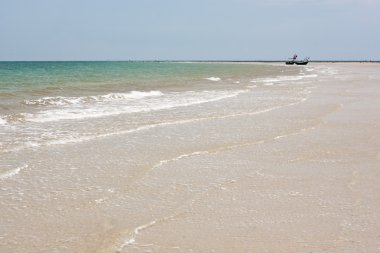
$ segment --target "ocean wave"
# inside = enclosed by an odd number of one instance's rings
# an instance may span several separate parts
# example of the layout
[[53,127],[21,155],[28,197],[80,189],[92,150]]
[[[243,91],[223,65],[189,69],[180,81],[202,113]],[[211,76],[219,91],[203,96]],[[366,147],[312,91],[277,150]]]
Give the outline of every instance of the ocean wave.
[[256,83],[274,83],[290,81],[297,81],[302,80],[306,78],[314,78],[319,76],[316,74],[310,74],[308,75],[290,76],[280,76],[273,78],[260,78],[252,80],[249,82]]
[[0,117],[0,125],[6,125],[7,123],[7,121],[2,117]]
[[207,80],[217,82],[215,81],[219,81],[222,79],[218,77],[207,77],[209,78],[204,78]]
[[[71,103],[63,104],[58,108],[54,108],[46,110],[41,110],[34,113],[23,113],[19,114],[19,117],[23,118],[23,121],[37,122],[49,122],[63,120],[69,120],[102,117],[130,113],[134,113],[154,111],[194,105],[216,101],[223,99],[234,97],[247,90],[238,90],[236,91],[203,91],[197,92],[193,91],[183,92],[175,92],[164,94],[158,91],[147,92],[133,92],[126,94],[112,94],[97,96],[98,102],[93,104],[77,102],[77,100],[70,100]],[[64,100],[59,100],[60,104]]]
[[28,167],[28,165],[24,165],[19,167],[18,167],[14,169],[7,171],[3,173],[0,173],[0,180],[4,180],[12,177],[20,173],[20,171]]
[[39,99],[33,100],[24,100],[23,104],[30,105],[53,105],[58,106],[76,104],[81,104],[95,102],[103,102],[119,100],[138,99],[149,97],[154,97],[163,95],[163,93],[159,91],[151,91],[147,92],[137,91],[132,91],[128,93],[112,93],[104,95],[93,96],[77,97],[64,97],[60,96],[52,97],[44,97]]
[[[308,99],[308,95],[312,92],[307,90],[302,98],[298,100],[285,105],[282,105],[265,108],[261,110],[257,110],[244,112],[235,113],[223,115],[208,116],[202,117],[168,121],[161,122],[139,126],[135,128],[125,129],[126,130],[113,131],[105,133],[101,133],[86,135],[82,135],[74,133],[60,134],[55,133],[51,135],[56,138],[46,140],[34,138],[25,142],[21,142],[17,146],[1,150],[3,152],[16,152],[24,149],[33,148],[37,148],[42,146],[59,145],[71,144],[76,143],[80,143],[97,139],[120,135],[136,133],[136,132],[147,131],[158,127],[162,127],[175,125],[179,125],[203,121],[212,120],[224,119],[236,117],[243,117],[255,115],[269,112],[275,110],[290,106],[294,106],[304,102]],[[170,161],[162,161],[158,164],[154,166],[156,167]],[[179,159],[180,159],[184,156],[180,156]],[[193,153],[194,155],[197,153]]]

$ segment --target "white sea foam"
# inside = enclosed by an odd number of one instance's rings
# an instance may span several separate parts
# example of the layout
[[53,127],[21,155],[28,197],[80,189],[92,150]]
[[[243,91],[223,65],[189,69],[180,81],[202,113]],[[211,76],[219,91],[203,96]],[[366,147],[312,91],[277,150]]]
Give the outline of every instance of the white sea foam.
[[54,108],[47,110],[42,110],[35,113],[23,113],[22,115],[25,121],[38,122],[47,122],[63,120],[67,120],[91,118],[116,115],[128,113],[134,113],[154,111],[194,105],[221,100],[224,99],[234,97],[248,90],[227,91],[204,91],[196,92],[192,91],[184,92],[175,92],[164,94],[158,91],[148,93],[136,92],[121,95],[117,94],[98,96],[99,102],[92,104],[88,104],[84,103],[80,104],[69,104],[63,105],[58,108]]
[[28,167],[28,165],[25,165],[18,167],[14,169],[10,170],[0,174],[0,180],[3,180],[8,179],[20,173],[20,171]]
[[252,80],[250,81],[253,83],[264,83],[262,84],[270,83],[274,83],[292,81],[298,81],[307,78],[314,78],[318,76],[317,74],[312,74],[308,75],[290,76],[279,76],[275,78],[260,78]]
[[[53,138],[43,135],[50,138],[33,138],[14,147],[6,147],[1,151],[6,152],[15,152],[27,148],[34,148],[42,146],[59,145],[63,145],[73,143],[78,143],[95,140],[99,138],[103,138],[120,135],[149,130],[158,127],[162,127],[183,124],[206,120],[221,119],[233,117],[246,116],[258,114],[267,112],[288,106],[292,106],[306,101],[311,90],[306,90],[303,97],[294,102],[287,105],[277,106],[272,107],[257,111],[242,112],[224,115],[219,115],[170,121],[140,126],[135,128],[109,132],[101,134],[80,135],[72,133],[53,134]],[[224,99],[228,97],[236,96],[240,93],[250,91],[248,90],[241,90],[237,91],[205,91],[201,92],[169,93],[154,99],[164,102],[164,106],[174,106],[172,107],[184,106],[193,104],[197,104]],[[177,104],[180,97],[182,100],[184,95],[186,98],[184,104]],[[147,104],[154,105],[152,101]],[[157,110],[160,108],[149,108],[151,109]],[[56,118],[48,119],[51,121]],[[163,160],[162,165],[166,162]],[[179,157],[180,159],[184,157]]]
[[319,76],[316,74],[310,74],[308,75],[304,75],[301,77],[306,78],[315,78]]
[[153,166],[152,169],[156,169],[166,164],[173,162],[178,161],[185,158],[193,156],[196,156],[209,153],[208,151],[195,151],[195,152],[184,154],[178,156],[174,158],[165,160],[162,160]]
[[306,67],[305,70],[305,71],[310,72],[314,70],[314,68],[310,68]]
[[[305,92],[305,96],[296,101],[286,105],[276,106],[256,111],[243,112],[224,115],[220,115],[203,117],[169,121],[158,123],[140,126],[135,128],[112,132],[102,134],[98,134],[85,136],[71,136],[61,137],[57,139],[46,141],[28,141],[17,147],[11,148],[2,151],[7,152],[15,152],[27,148],[33,148],[41,146],[59,145],[63,145],[73,143],[78,143],[95,140],[96,139],[103,138],[120,135],[129,134],[142,131],[145,131],[159,127],[163,127],[167,126],[176,125],[186,124],[200,121],[209,120],[213,120],[230,118],[234,117],[249,116],[268,112],[279,109],[284,107],[293,106],[304,102],[308,99],[308,95],[312,92],[309,90]],[[153,167],[158,167],[163,165],[169,162],[181,159],[188,156],[197,155],[201,154],[196,152],[195,153],[187,154],[173,159],[167,160],[162,161]]]
[[137,91],[132,91],[128,93],[112,93],[104,95],[93,96],[77,97],[64,97],[60,96],[52,97],[44,97],[39,99],[33,100],[25,100],[23,104],[32,105],[54,105],[58,106],[76,104],[82,104],[98,102],[110,102],[124,100],[131,100],[140,99],[148,97],[155,97],[163,95],[163,93],[159,91],[151,91],[147,92]]
[[207,79],[205,80],[216,81],[214,82],[219,81],[222,79],[218,77],[209,77],[204,79]]
[[153,221],[138,227],[134,229],[133,233],[130,238],[129,238],[122,243],[116,251],[116,252],[120,252],[126,247],[129,245],[133,244],[136,242],[136,238],[137,236],[141,231],[146,229],[156,224],[158,222],[155,220]]
[[6,125],[7,123],[7,121],[1,117],[0,118],[0,125]]

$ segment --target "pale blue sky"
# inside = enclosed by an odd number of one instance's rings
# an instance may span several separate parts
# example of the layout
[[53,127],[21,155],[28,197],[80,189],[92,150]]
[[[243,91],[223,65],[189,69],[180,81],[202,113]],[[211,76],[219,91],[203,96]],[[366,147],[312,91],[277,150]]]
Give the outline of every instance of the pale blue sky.
[[380,60],[380,0],[218,0],[89,0],[0,0],[0,60],[259,60],[269,60],[286,58],[296,52],[301,56],[309,56],[313,59],[368,60]]

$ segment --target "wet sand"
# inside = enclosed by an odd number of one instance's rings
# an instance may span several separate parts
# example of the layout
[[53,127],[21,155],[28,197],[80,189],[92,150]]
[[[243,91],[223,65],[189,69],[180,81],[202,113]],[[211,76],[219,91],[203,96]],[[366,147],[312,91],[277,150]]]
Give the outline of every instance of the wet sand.
[[[26,185],[2,180],[2,212],[7,214],[1,217],[0,252],[78,252],[82,253],[137,252],[376,252],[380,250],[380,64],[314,64],[314,68],[336,69],[337,74],[314,79],[307,89],[307,98],[259,112],[235,114],[231,116],[213,117],[148,129],[143,135],[131,133],[127,142],[119,136],[111,136],[73,146],[65,145],[40,151],[39,156],[50,158],[42,161],[45,169],[37,172],[26,167],[14,172],[26,177],[33,175],[39,179]],[[30,200],[23,206],[18,205],[17,197],[7,198],[7,188],[29,188]],[[243,108],[249,99],[244,97],[236,103]],[[34,152],[25,151],[23,159],[32,159]],[[56,166],[55,161],[64,159],[67,167]],[[289,87],[274,87],[282,92],[293,92]]]
[[[155,217],[136,227],[130,234],[130,244],[125,244],[122,252],[204,252],[377,252],[380,248],[379,185],[380,145],[380,108],[379,65],[334,64],[334,68],[349,73],[349,78],[341,80],[327,80],[319,84],[308,100],[302,105],[278,110],[249,119],[240,119],[250,132],[262,131],[256,141],[223,146],[202,155],[208,157],[199,164],[197,155],[169,163],[152,173],[149,179],[145,179],[148,186],[160,182],[160,190],[177,188],[175,199],[183,199],[183,203],[167,216]],[[188,172],[192,167],[203,168],[202,171]],[[188,200],[188,192],[194,192]],[[254,126],[257,121],[264,125]]]

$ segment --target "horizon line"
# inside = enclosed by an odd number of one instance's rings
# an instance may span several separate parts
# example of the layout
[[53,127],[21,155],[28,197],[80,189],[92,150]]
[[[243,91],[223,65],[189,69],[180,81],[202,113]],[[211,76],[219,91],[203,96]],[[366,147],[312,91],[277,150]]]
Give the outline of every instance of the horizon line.
[[[252,63],[256,62],[271,63],[284,62],[287,60],[151,60],[153,59],[147,60],[134,60],[130,59],[124,60],[106,60],[102,59],[104,60],[0,60],[0,62],[238,62],[243,62],[241,63],[248,62],[246,63],[252,62]],[[329,63],[334,62],[367,62],[380,63],[380,60],[341,60],[331,59],[327,60],[327,59],[322,60],[318,59],[319,60],[309,60],[309,62],[321,62],[319,63],[325,62]]]

